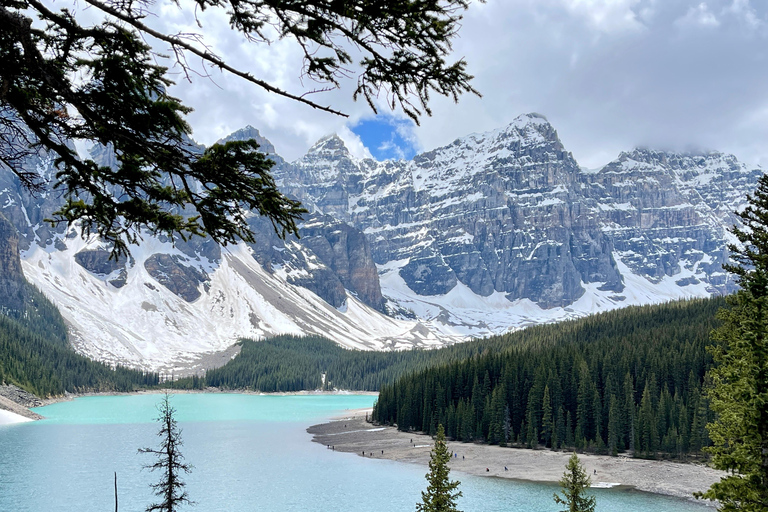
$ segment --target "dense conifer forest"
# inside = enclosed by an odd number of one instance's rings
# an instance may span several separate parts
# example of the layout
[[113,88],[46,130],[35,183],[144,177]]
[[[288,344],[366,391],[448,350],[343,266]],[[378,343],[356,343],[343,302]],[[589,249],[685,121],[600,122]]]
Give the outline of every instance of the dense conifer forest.
[[701,388],[712,359],[706,349],[712,329],[717,326],[716,311],[726,304],[722,297],[623,309],[564,323],[534,327],[488,340],[488,344],[503,343],[501,350],[489,351],[466,359],[428,368],[399,378],[394,384],[383,385],[372,416],[379,422],[397,425],[400,430],[417,430],[435,434],[438,424],[444,424],[448,437],[462,441],[481,441],[495,444],[558,449],[576,449],[615,454],[626,451],[642,457],[682,457],[697,454],[710,442],[704,425],[713,418]]
[[423,369],[433,365],[470,357],[488,350],[498,350],[501,345],[498,341],[481,340],[455,345],[437,350],[415,350],[392,352],[363,351],[347,349],[324,337],[282,335],[260,341],[242,340],[240,354],[221,368],[208,370],[205,376],[177,380],[172,386],[179,388],[202,388],[209,386],[227,389],[248,389],[266,392],[284,392],[319,389],[337,389],[367,391],[378,391],[382,384],[391,383],[406,373]]
[[66,392],[105,391],[128,391],[158,384],[158,376],[118,367],[114,369],[77,354],[67,345],[66,328],[63,320],[55,306],[29,284],[27,305],[23,311],[5,311],[0,316],[0,383],[14,384],[40,397],[60,395]]

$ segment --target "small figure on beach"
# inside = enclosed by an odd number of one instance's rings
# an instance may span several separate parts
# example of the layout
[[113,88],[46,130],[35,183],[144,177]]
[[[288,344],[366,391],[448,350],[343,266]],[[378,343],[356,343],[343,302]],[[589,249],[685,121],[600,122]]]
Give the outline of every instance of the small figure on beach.
[[486,472],[489,472],[489,468],[486,468]]
[[597,473],[596,469],[592,470],[594,471],[594,475],[597,475]]
[[506,465],[504,468],[505,471],[508,471],[508,469]]
[[381,454],[383,455],[384,454],[384,450],[381,450]]
[[332,446],[332,450],[335,451],[335,446],[336,445]]
[[410,442],[412,445],[413,443],[413,441],[411,437]]
[[463,454],[462,457],[463,461],[465,458],[465,457]]

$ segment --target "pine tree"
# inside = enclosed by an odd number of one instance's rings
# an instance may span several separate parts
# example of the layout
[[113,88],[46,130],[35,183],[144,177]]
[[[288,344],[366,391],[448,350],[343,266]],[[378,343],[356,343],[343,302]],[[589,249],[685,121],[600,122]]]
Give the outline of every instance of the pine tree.
[[653,409],[650,389],[648,384],[646,383],[641,401],[638,419],[640,430],[640,445],[639,449],[647,456],[653,456],[658,446],[658,435],[656,422]]
[[[760,178],[755,194],[748,196],[748,206],[738,214],[744,225],[743,229],[735,227],[731,230],[742,246],[729,246],[736,264],[724,266],[727,270],[737,275],[741,290],[730,299],[730,307],[721,311],[719,317],[724,324],[714,333],[716,344],[711,350],[716,365],[708,374],[711,380],[707,395],[711,408],[718,416],[707,426],[713,445],[709,449],[714,467],[728,471],[728,475],[712,485],[701,497],[719,501],[721,511],[768,512],[768,175]],[[691,431],[691,446],[696,441],[697,432]],[[696,414],[695,425],[700,415]]]
[[148,448],[142,448],[138,452],[154,455],[157,459],[153,464],[149,464],[143,467],[152,471],[158,470],[162,473],[160,482],[152,485],[155,494],[162,500],[147,507],[145,512],[175,512],[180,505],[193,503],[188,499],[188,494],[185,489],[186,484],[180,479],[181,473],[189,473],[192,469],[191,465],[183,462],[184,456],[179,450],[183,443],[181,437],[181,431],[174,416],[176,411],[171,405],[169,393],[166,391],[158,407],[159,415],[157,419],[161,426],[157,434],[161,441],[158,449]]
[[542,435],[545,446],[549,447],[553,447],[552,439],[554,434],[556,438],[555,427],[553,419],[552,405],[550,395],[549,387],[545,386],[542,402]]
[[567,508],[562,512],[594,512],[596,504],[596,498],[590,495],[586,495],[586,490],[591,486],[591,479],[587,474],[576,453],[573,453],[568,462],[563,477],[559,482],[562,488],[562,497],[555,493],[553,498],[557,504],[565,505]]
[[505,404],[504,409],[503,437],[504,436],[503,446],[506,446],[514,437],[514,433],[512,429],[511,424],[510,410],[508,404]]
[[431,452],[429,466],[429,472],[426,476],[428,483],[427,490],[422,492],[422,502],[417,504],[416,512],[459,512],[456,506],[456,500],[463,494],[456,490],[461,482],[457,481],[449,481],[449,470],[448,463],[451,459],[451,452],[447,449],[443,425],[439,424],[434,446]]
[[618,446],[620,427],[620,421],[617,403],[617,399],[615,395],[611,395],[610,402],[608,420],[608,448],[612,456],[616,456],[618,452]]

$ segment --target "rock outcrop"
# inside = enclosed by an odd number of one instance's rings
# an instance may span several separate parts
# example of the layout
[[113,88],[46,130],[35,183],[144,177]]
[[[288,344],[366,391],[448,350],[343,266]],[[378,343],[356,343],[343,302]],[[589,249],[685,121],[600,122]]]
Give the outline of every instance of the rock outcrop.
[[23,311],[27,298],[27,284],[22,270],[18,247],[19,239],[18,234],[14,226],[0,213],[0,312],[7,313],[17,313]]
[[208,276],[198,268],[183,264],[184,259],[177,255],[171,255],[163,253],[158,253],[152,255],[144,261],[144,266],[148,273],[159,283],[178,296],[189,302],[193,302],[201,296],[200,285],[209,280]]

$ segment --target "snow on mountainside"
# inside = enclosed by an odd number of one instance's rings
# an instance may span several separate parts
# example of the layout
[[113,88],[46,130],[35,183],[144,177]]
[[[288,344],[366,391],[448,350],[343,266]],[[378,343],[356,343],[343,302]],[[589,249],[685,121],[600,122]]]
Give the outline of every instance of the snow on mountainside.
[[[75,255],[90,245],[76,236],[66,239],[65,250],[36,247],[22,254],[24,272],[60,309],[72,329],[72,341],[77,350],[95,359],[151,369],[189,366],[202,354],[226,349],[240,337],[257,338],[277,333],[320,334],[331,338],[346,346],[362,349],[381,349],[436,345],[439,339],[415,323],[388,318],[350,296],[342,310],[333,307],[316,295],[298,286],[291,286],[278,274],[266,272],[253,257],[249,248],[242,244],[223,251],[221,261],[191,260],[171,245],[149,237],[138,247],[131,247],[131,260],[125,285],[118,288],[108,283],[108,276],[91,273],[76,262]],[[190,302],[172,292],[146,271],[146,260],[157,253],[179,256],[186,263],[200,269],[207,277],[200,297]]]
[[[311,211],[300,225],[301,239],[279,240],[268,221],[254,215],[250,220],[257,242],[224,248],[202,238],[182,243],[147,235],[128,260],[108,260],[108,250],[95,240],[83,241],[74,230],[54,229],[42,221],[60,206],[59,193],[49,191],[35,197],[22,189],[13,174],[0,168],[0,211],[18,231],[24,274],[57,304],[71,328],[73,345],[80,351],[96,359],[150,369],[195,368],[204,355],[224,351],[240,337],[259,337],[282,333],[326,335],[345,346],[366,349],[430,347],[534,324],[571,318],[618,307],[729,292],[736,286],[720,267],[727,259],[728,227],[737,221],[732,212],[741,206],[763,172],[721,153],[679,154],[640,149],[625,153],[599,170],[582,170],[543,115],[527,114],[498,130],[467,136],[406,161],[356,160],[337,136],[321,138],[299,161],[289,163],[276,154],[273,145],[250,125],[223,140],[256,139],[275,162],[274,175],[285,192],[302,200]],[[44,177],[52,176],[52,159],[42,154],[30,158],[24,167]],[[110,165],[111,153],[100,147],[91,152],[102,165]]]
[[324,138],[301,160],[282,167],[278,176],[285,189],[318,208],[363,230],[371,245],[373,257],[379,268],[382,290],[393,311],[413,311],[418,318],[435,322],[468,335],[482,335],[540,322],[569,318],[611,308],[733,291],[735,284],[720,268],[727,258],[728,228],[737,220],[732,212],[741,206],[764,171],[741,164],[732,156],[718,153],[678,154],[639,149],[623,154],[599,170],[582,170],[560,141],[555,130],[541,114],[520,115],[508,126],[488,133],[467,135],[448,145],[416,156],[411,162],[354,160],[338,137]]
[[[144,235],[141,245],[130,247],[130,259],[110,260],[108,248],[96,240],[83,241],[75,229],[53,228],[43,220],[61,205],[60,193],[49,191],[33,197],[10,171],[0,169],[0,213],[19,232],[18,243],[8,247],[21,252],[22,266],[26,278],[42,290],[59,308],[70,329],[71,341],[78,351],[98,360],[153,370],[188,369],[199,367],[204,357],[231,347],[240,337],[258,338],[283,333],[324,335],[347,347],[376,350],[434,346],[461,339],[459,335],[439,336],[418,321],[391,318],[382,313],[383,304],[377,274],[365,237],[359,230],[319,214],[307,215],[300,225],[301,239],[280,240],[267,220],[254,216],[249,220],[256,233],[257,242],[223,248],[205,238],[173,243],[166,238]],[[52,174],[52,158],[42,154],[29,158],[24,167],[45,176]],[[97,146],[91,154],[103,164],[109,164],[110,153]],[[259,133],[250,127],[230,137],[251,137]],[[262,147],[269,150],[268,140],[260,140]]]

